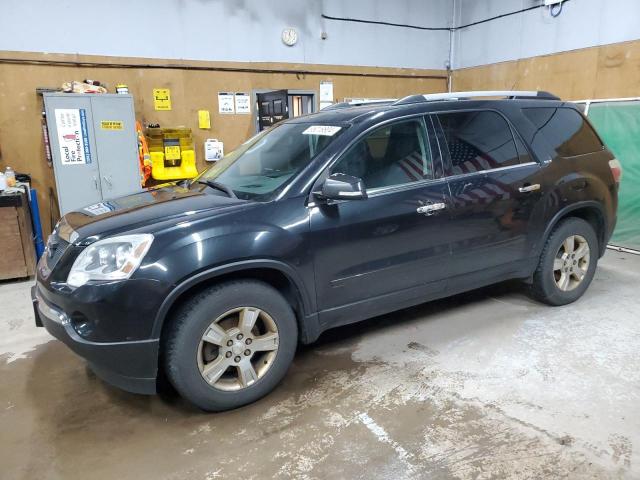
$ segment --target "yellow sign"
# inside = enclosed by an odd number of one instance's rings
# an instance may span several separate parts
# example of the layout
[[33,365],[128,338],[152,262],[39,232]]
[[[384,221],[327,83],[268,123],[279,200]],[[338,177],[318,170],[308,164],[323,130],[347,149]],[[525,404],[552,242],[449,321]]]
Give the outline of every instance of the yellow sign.
[[198,112],[198,116],[199,128],[202,129],[210,129],[211,127],[210,116],[210,112],[207,110],[199,110]]
[[180,160],[181,158],[181,153],[180,146],[165,146],[165,160]]
[[170,89],[153,89],[154,107],[156,111],[168,111],[172,110],[171,103],[171,98]]
[[123,130],[124,128],[124,123],[123,121],[103,120],[101,122],[101,129],[106,130]]

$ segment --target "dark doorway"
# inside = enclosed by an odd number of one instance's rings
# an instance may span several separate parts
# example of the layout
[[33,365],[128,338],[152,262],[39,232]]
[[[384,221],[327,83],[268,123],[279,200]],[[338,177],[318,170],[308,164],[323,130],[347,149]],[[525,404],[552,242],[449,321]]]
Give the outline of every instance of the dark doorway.
[[273,125],[285,119],[289,118],[288,99],[288,94],[287,90],[280,90],[270,92],[257,94],[259,131],[260,131]]

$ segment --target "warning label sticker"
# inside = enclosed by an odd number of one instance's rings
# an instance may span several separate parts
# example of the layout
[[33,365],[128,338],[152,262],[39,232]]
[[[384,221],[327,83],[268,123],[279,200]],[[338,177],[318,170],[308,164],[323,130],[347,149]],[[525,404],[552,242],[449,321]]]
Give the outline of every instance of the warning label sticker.
[[106,120],[102,120],[101,123],[101,129],[106,130],[123,130],[124,128],[124,122],[122,121]]

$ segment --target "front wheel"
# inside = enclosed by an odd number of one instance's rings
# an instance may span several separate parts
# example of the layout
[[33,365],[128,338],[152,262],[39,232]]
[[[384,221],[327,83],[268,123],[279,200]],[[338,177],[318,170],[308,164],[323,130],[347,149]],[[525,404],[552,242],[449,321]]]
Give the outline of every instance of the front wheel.
[[533,277],[532,290],[534,297],[543,302],[552,305],[563,305],[573,302],[582,296],[592,281],[596,269],[599,249],[597,237],[591,225],[582,219],[573,217],[562,221],[554,230],[547,240],[540,258],[538,266]]
[[205,411],[220,411],[238,407],[254,401],[270,392],[284,376],[294,356],[297,345],[297,325],[293,311],[285,299],[272,287],[262,282],[249,280],[228,282],[213,287],[198,294],[186,302],[177,312],[167,333],[165,364],[168,378],[181,395]]

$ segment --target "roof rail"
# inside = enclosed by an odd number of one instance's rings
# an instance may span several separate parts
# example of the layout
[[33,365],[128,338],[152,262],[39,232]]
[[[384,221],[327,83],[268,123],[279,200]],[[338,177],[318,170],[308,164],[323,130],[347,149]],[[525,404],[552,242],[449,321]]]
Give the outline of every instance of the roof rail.
[[560,98],[546,91],[469,91],[465,92],[457,92],[441,93],[418,95],[413,95],[405,97],[395,102],[394,105],[401,105],[434,101],[453,100],[461,100],[474,98],[493,97],[502,97],[510,99],[533,99],[560,100]]
[[352,100],[336,103],[326,107],[322,110],[330,110],[346,108],[358,106],[370,105],[383,104],[389,104],[397,101],[399,99],[393,98],[383,99],[362,100],[352,99]]

